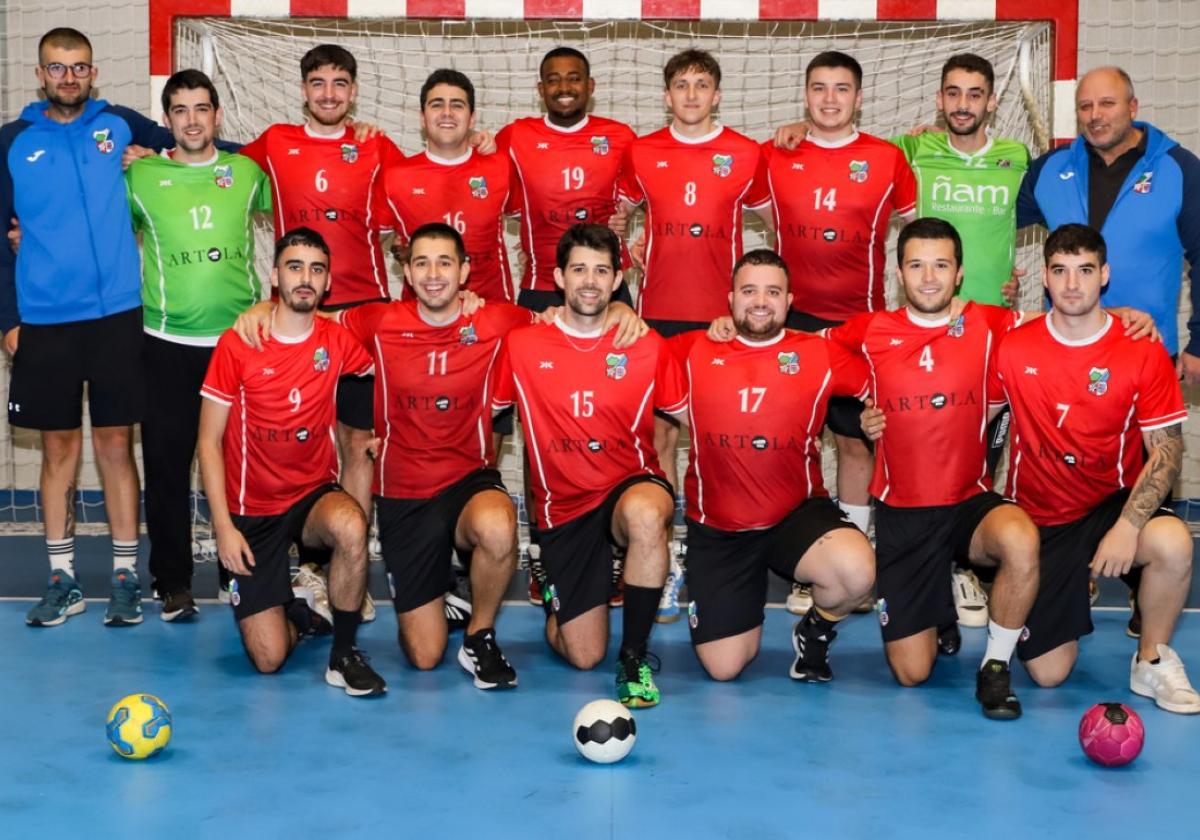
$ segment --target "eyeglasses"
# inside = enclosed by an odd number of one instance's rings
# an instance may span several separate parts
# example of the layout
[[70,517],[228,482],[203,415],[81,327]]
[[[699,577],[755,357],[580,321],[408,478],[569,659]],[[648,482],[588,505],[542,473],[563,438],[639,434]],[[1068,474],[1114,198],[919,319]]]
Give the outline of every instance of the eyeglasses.
[[57,80],[63,78],[69,69],[75,78],[84,78],[91,74],[93,65],[81,62],[69,65],[57,62],[53,62],[42,66],[50,77]]

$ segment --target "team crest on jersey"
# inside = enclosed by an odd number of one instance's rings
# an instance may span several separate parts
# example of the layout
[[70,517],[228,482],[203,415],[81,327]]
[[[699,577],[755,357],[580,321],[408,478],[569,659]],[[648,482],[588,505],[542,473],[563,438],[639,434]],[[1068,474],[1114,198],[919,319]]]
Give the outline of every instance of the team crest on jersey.
[[718,154],[713,155],[712,161],[713,165],[712,172],[720,177],[728,177],[731,173],[733,159],[732,155]]
[[227,189],[232,187],[234,183],[233,170],[232,165],[228,164],[214,167],[214,179],[215,183],[218,187]]
[[110,138],[110,129],[105,129],[93,132],[92,137],[98,150],[102,153],[106,154],[110,153],[114,150],[115,146],[114,142]]
[[960,314],[949,326],[947,331],[947,335],[954,338],[958,338],[963,336],[965,328],[964,315]]
[[1151,192],[1152,187],[1151,180],[1154,172],[1144,172],[1133,185],[1133,189],[1136,193],[1143,194],[1147,194]]
[[698,609],[696,601],[693,600],[689,602],[687,611],[689,627],[694,631],[698,626],[699,622],[698,615]]
[[610,149],[609,139],[605,136],[594,136],[590,138],[593,153],[597,155],[604,156],[608,154]]
[[999,159],[996,163],[997,167],[1002,168],[1010,168],[1012,164],[1009,159]]
[[1110,373],[1109,368],[1097,368],[1093,367],[1089,372],[1089,380],[1088,391],[1096,396],[1102,396],[1107,392]]
[[863,183],[868,179],[869,171],[869,165],[868,161],[861,161],[851,160],[849,164],[849,176],[851,181],[857,183]]
[[359,154],[358,148],[355,144],[349,143],[343,143],[340,148],[343,161],[349,164],[353,164],[358,160]]
[[478,199],[484,199],[488,197],[488,190],[486,178],[483,176],[476,176],[469,178],[468,184],[471,190],[471,197]]
[[609,353],[606,357],[606,375],[611,378],[619,380],[625,377],[627,373],[627,366],[628,362],[626,354]]
[[778,353],[777,358],[780,373],[788,375],[794,375],[798,373],[799,369],[799,364],[798,353],[793,352],[782,352]]
[[313,369],[321,373],[329,369],[330,363],[330,358],[327,350],[323,345],[315,351],[313,358]]
[[469,324],[460,328],[459,332],[460,338],[460,344],[467,346],[477,343],[478,339],[474,324]]

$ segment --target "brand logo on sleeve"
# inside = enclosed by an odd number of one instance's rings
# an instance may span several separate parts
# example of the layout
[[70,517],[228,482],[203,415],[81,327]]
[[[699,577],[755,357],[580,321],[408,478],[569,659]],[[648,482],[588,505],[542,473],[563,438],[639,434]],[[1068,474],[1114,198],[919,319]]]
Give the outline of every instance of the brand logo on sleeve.
[[1141,194],[1147,194],[1151,192],[1152,186],[1151,180],[1154,172],[1144,172],[1133,185],[1134,192]]
[[32,163],[37,161],[41,157],[45,154],[45,149],[38,149],[28,156],[26,158],[27,161]]
[[115,144],[110,138],[110,129],[105,129],[93,132],[92,138],[95,143],[98,150],[104,154],[109,154],[114,150]]
[[343,161],[349,164],[355,163],[359,157],[359,151],[357,145],[350,143],[342,143],[340,148]]
[[227,189],[232,187],[234,183],[233,168],[231,164],[214,166],[214,180],[216,185],[220,188]]
[[625,377],[627,373],[627,354],[622,354],[610,353],[606,355],[606,375],[612,379],[619,380]]
[[313,369],[319,372],[323,372],[329,369],[330,363],[330,359],[328,351],[324,346],[319,346],[315,352],[313,358]]
[[733,155],[718,154],[713,154],[712,163],[713,165],[712,172],[720,177],[727,177],[731,174],[731,170],[734,158]]
[[777,359],[780,373],[788,375],[794,375],[798,373],[799,369],[799,360],[797,352],[794,351],[790,352],[778,352]]
[[609,154],[610,149],[609,139],[605,136],[592,136],[590,140],[593,153],[602,156]]
[[1096,396],[1102,396],[1107,392],[1110,372],[1109,368],[1099,368],[1093,367],[1089,372],[1089,377],[1088,392]]
[[471,190],[471,197],[478,199],[486,199],[488,196],[488,190],[486,178],[482,175],[469,178],[468,184]]
[[851,181],[857,183],[863,183],[868,179],[869,171],[869,165],[868,161],[859,161],[851,160],[849,164],[849,176]]

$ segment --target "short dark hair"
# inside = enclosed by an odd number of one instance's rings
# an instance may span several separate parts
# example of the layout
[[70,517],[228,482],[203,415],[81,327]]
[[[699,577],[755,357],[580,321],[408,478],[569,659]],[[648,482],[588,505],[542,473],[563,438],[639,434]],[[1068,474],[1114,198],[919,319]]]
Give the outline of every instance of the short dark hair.
[[85,48],[92,53],[92,45],[90,41],[82,32],[70,27],[58,27],[50,30],[43,35],[39,41],[38,48],[39,63],[44,46],[52,46],[67,49]]
[[467,261],[467,254],[462,236],[455,228],[443,222],[431,222],[420,226],[413,233],[409,239],[411,261],[411,245],[421,239],[448,240],[453,242],[460,264]]
[[475,89],[469,78],[461,72],[447,68],[439,68],[429,75],[420,90],[420,109],[424,109],[430,91],[439,84],[445,84],[462,89],[466,94],[469,111],[474,114],[475,106]]
[[825,51],[812,58],[805,69],[806,84],[808,77],[814,69],[823,68],[842,68],[850,70],[855,80],[857,89],[862,87],[863,70],[859,62],[851,56],[845,53],[837,51]]
[[332,66],[349,74],[352,81],[356,80],[357,74],[357,62],[353,55],[346,49],[340,46],[331,44],[321,44],[310,49],[301,59],[300,65],[302,82],[306,80],[309,74],[325,66]]
[[715,81],[716,87],[720,88],[721,78],[721,70],[719,64],[709,51],[692,48],[678,53],[668,60],[663,70],[664,86],[669,87],[674,77],[690,69],[711,75]]
[[170,76],[164,86],[161,97],[162,105],[164,112],[169,112],[171,97],[181,89],[192,90],[203,89],[209,92],[210,102],[214,109],[219,107],[219,98],[217,90],[208,76],[200,70],[194,69],[183,69]]
[[551,60],[555,58],[573,58],[579,60],[584,66],[586,75],[590,76],[590,63],[586,56],[580,51],[570,47],[561,46],[552,49],[544,55],[539,65],[539,78],[543,77],[546,64]]
[[897,243],[897,256],[898,264],[903,265],[905,249],[907,242],[912,239],[933,240],[949,240],[953,242],[956,265],[961,266],[963,262],[963,250],[961,237],[955,227],[949,222],[939,218],[931,217],[922,217],[909,222],[901,229]]
[[302,226],[289,230],[275,242],[274,262],[277,266],[283,251],[292,246],[308,246],[321,250],[327,257],[331,257],[330,250],[324,238],[316,231],[310,228]]
[[1087,225],[1075,223],[1060,225],[1047,237],[1043,250],[1045,266],[1049,266],[1051,257],[1057,254],[1079,254],[1086,251],[1095,253],[1101,266],[1107,263],[1107,248],[1103,236],[1093,228]]
[[731,282],[735,281],[738,273],[744,266],[768,266],[780,269],[784,274],[786,279],[791,277],[786,261],[775,251],[768,248],[758,248],[745,253],[735,262],[731,277]]
[[995,80],[994,68],[990,61],[978,55],[971,53],[962,53],[951,56],[942,67],[940,84],[944,85],[949,72],[956,70],[963,70],[984,76],[989,94],[994,90]]
[[557,245],[556,264],[561,271],[566,269],[572,248],[581,247],[610,254],[613,271],[619,271],[621,267],[621,249],[619,237],[608,226],[586,223],[579,223],[571,226],[564,234]]

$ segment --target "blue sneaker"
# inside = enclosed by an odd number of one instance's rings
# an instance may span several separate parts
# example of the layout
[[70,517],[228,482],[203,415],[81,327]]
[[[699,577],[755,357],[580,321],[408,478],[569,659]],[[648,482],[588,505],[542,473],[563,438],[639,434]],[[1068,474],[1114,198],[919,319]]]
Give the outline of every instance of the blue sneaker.
[[657,623],[672,623],[679,619],[680,615],[679,596],[680,590],[684,581],[685,571],[677,555],[672,555],[670,562],[669,572],[663,588],[655,618]]
[[143,619],[140,582],[136,573],[122,569],[116,569],[112,577],[112,591],[103,624],[110,626],[122,626],[142,623]]
[[73,577],[62,570],[52,570],[49,580],[47,592],[38,603],[27,613],[26,623],[31,626],[56,626],[65,622],[68,617],[83,612],[86,608],[82,591]]

